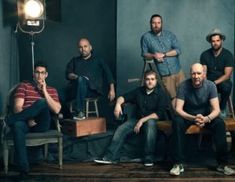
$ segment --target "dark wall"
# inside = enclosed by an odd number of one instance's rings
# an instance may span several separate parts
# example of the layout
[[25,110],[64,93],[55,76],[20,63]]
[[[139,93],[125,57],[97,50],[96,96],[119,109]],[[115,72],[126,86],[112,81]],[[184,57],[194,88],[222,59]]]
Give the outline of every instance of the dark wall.
[[[35,60],[39,60],[41,59],[46,61],[49,67],[49,72],[48,83],[59,89],[65,86],[66,82],[64,73],[67,62],[74,56],[78,55],[77,45],[77,40],[82,37],[86,37],[90,40],[96,54],[100,55],[110,67],[115,77],[116,74],[116,0],[110,0],[61,0],[61,22],[56,22],[48,20],[47,19],[45,28],[42,33],[35,36]],[[21,80],[28,79],[31,77],[31,59],[30,36],[26,34],[19,33],[19,38],[18,40],[20,52],[20,60]]]
[[18,55],[17,44],[15,35],[13,31],[10,26],[5,26],[4,21],[4,15],[3,10],[4,6],[2,1],[0,1],[0,40],[1,38],[0,45],[0,96],[0,114],[1,112],[1,115],[5,108],[4,109],[5,105],[7,99],[8,91],[14,84],[18,82],[18,66],[19,68],[18,61]]

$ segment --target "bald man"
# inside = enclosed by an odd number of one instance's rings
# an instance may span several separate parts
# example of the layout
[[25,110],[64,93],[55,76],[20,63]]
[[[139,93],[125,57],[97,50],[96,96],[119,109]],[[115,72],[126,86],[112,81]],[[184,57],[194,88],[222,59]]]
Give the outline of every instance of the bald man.
[[173,161],[175,164],[170,171],[170,175],[180,175],[180,173],[184,172],[183,161],[183,151],[185,132],[187,128],[191,125],[197,125],[202,128],[205,128],[211,130],[213,135],[216,147],[216,157],[218,164],[217,171],[221,172],[226,175],[231,175],[235,174],[235,171],[227,166],[227,151],[226,134],[224,121],[219,117],[220,110],[219,103],[216,86],[212,81],[205,79],[205,74],[202,64],[196,63],[192,65],[190,70],[191,78],[186,80],[180,84],[177,94],[176,101],[176,111],[178,115],[173,122],[173,142],[174,146],[172,155]]
[[68,94],[70,100],[76,98],[76,110],[75,114],[73,118],[78,120],[85,119],[85,112],[84,114],[85,106],[85,97],[96,97],[104,93],[103,87],[104,75],[109,85],[108,98],[111,102],[115,97],[114,80],[112,74],[109,68],[105,62],[101,59],[95,56],[92,52],[93,48],[88,39],[83,38],[78,41],[78,47],[80,54],[80,56],[72,58],[67,65],[66,72],[66,77],[70,82],[70,90]]

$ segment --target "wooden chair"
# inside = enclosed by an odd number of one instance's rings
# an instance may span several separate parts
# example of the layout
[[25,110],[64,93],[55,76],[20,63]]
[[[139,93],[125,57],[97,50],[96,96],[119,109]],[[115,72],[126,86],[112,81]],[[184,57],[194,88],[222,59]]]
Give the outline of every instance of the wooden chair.
[[[58,154],[59,168],[62,169],[63,161],[63,135],[61,132],[61,130],[58,118],[52,118],[55,122],[56,129],[45,131],[47,132],[27,133],[26,136],[26,146],[37,146],[44,145],[44,155],[45,159],[47,159],[48,149],[48,144],[53,143],[59,144],[58,145]],[[12,97],[14,93],[14,92],[18,85],[16,85],[9,91],[9,95],[7,101],[5,114],[1,117],[1,126],[2,124],[1,138],[3,154],[4,170],[7,175],[8,171],[8,165],[9,151],[10,147],[13,147],[14,145],[13,137],[9,127],[7,125],[5,121],[5,116],[9,113],[9,109],[12,108],[12,101],[13,101]]]

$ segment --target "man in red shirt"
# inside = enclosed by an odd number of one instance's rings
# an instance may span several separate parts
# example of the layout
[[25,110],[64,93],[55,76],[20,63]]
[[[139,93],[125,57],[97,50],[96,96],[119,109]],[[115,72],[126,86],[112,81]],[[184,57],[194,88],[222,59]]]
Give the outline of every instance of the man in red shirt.
[[51,117],[50,112],[57,114],[60,111],[61,107],[56,89],[48,86],[47,85],[45,80],[48,76],[47,67],[44,63],[40,62],[34,65],[33,82],[23,82],[19,84],[14,93],[14,104],[12,108],[12,113],[6,119],[7,124],[9,125],[12,131],[14,139],[14,144],[17,164],[20,172],[20,176],[25,176],[29,171],[29,164],[27,156],[27,152],[25,144],[25,136],[27,132],[43,132],[48,131],[50,127]]

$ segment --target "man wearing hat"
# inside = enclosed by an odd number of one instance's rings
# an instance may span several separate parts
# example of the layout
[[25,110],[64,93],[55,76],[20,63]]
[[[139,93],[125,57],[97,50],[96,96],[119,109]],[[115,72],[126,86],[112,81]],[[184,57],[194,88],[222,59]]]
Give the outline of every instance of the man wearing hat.
[[228,50],[224,48],[223,47],[223,41],[224,41],[226,37],[225,36],[219,29],[215,28],[207,35],[206,40],[211,44],[211,48],[203,52],[200,57],[200,61],[204,68],[207,73],[207,79],[213,81],[216,86],[221,98],[220,103],[220,109],[221,111],[220,116],[224,118],[226,117],[226,104],[229,98],[232,88],[232,83],[230,79],[231,75],[232,75],[234,63],[234,59],[232,53]]

